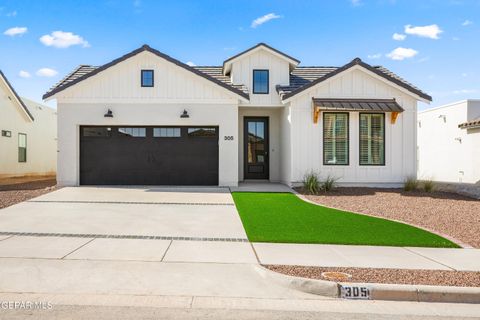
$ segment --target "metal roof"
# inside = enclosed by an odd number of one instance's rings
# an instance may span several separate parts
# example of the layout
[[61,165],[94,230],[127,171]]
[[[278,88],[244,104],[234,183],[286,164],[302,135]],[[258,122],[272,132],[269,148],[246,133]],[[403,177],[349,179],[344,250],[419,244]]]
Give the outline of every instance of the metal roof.
[[393,112],[402,112],[405,110],[393,99],[330,99],[314,98],[312,99],[314,107],[319,107],[322,111],[326,110],[347,111],[370,111]]

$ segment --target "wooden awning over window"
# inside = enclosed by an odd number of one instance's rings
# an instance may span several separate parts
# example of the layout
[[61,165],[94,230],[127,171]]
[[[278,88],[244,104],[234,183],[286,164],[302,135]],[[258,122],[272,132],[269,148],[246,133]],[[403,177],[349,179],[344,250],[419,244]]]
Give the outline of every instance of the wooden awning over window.
[[334,110],[341,111],[366,111],[395,112],[402,112],[405,110],[393,99],[334,99],[312,98],[314,107],[318,107],[322,111]]
[[342,99],[320,98],[312,98],[313,108],[313,119],[314,123],[317,123],[321,111],[327,111],[372,112],[391,112],[391,124],[395,123],[399,113],[405,110],[397,103],[395,99]]

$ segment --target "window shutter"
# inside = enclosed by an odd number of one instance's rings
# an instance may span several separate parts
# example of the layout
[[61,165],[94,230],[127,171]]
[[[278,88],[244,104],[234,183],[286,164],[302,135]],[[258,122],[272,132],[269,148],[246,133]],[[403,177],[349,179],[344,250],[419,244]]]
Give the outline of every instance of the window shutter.
[[384,139],[385,123],[385,114],[360,114],[360,165],[385,165],[385,143]]
[[323,146],[324,154],[324,164],[329,165],[348,165],[349,159],[348,148],[349,150],[348,131],[348,113],[324,113],[324,125],[323,132],[324,142]]

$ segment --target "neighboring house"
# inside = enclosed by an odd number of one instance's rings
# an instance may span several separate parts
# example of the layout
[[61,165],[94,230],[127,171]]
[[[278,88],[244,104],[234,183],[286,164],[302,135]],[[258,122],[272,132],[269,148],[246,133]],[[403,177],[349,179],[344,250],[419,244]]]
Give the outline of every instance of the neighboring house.
[[21,97],[15,91],[3,73],[0,70],[0,178],[6,177],[23,176],[45,176],[55,175],[56,169],[57,151],[56,130],[57,122],[56,111],[48,107]]
[[452,182],[475,183],[480,182],[480,100],[466,100],[419,112],[418,119],[418,179],[430,179],[443,182]]
[[416,119],[417,101],[429,102],[432,98],[383,67],[372,67],[357,58],[341,67],[301,67],[298,60],[262,43],[225,60],[222,66],[191,67],[146,45],[100,67],[81,65],[44,95],[44,99],[57,99],[59,143],[58,166],[58,182],[63,185],[95,184],[172,185],[209,185],[234,186],[244,180],[266,180],[293,185],[300,184],[307,172],[318,171],[322,176],[333,175],[344,185],[397,186],[408,176],[416,174]]

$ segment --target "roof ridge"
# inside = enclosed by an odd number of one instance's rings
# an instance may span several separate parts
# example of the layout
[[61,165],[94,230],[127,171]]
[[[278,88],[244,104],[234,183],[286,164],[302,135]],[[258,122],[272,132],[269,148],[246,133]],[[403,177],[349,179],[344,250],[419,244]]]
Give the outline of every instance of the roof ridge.
[[20,104],[23,109],[27,114],[27,116],[32,120],[30,121],[34,121],[34,118],[30,111],[22,99],[17,93],[14,88],[9,81],[0,68],[0,76],[5,82],[9,90],[10,89],[11,90],[13,94]]

